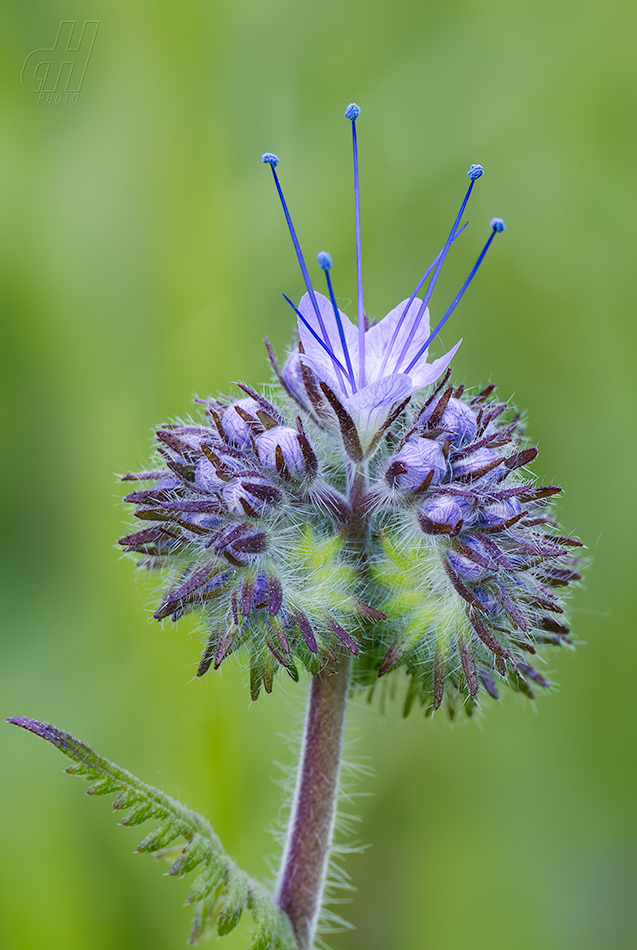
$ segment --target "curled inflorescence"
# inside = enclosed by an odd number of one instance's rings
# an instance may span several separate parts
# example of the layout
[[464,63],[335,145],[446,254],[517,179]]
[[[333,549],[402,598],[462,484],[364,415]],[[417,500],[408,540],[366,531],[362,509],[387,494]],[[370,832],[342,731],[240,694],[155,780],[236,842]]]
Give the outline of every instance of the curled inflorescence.
[[439,383],[420,409],[402,408],[364,461],[369,476],[362,496],[347,495],[347,466],[362,453],[354,424],[340,401],[294,353],[279,375],[288,392],[269,399],[253,390],[237,402],[207,401],[202,422],[167,426],[157,430],[157,450],[163,467],[124,478],[149,485],[126,496],[146,526],[120,541],[127,551],[142,554],[142,566],[167,569],[170,581],[155,617],[177,619],[194,608],[202,611],[212,630],[197,675],[218,667],[230,653],[243,647],[250,659],[252,696],[256,698],[262,683],[269,692],[276,672],[283,669],[296,679],[300,665],[314,672],[344,648],[357,656],[355,682],[369,686],[400,665],[409,675],[408,705],[416,696],[426,708],[437,709],[446,692],[451,708],[468,699],[467,709],[481,688],[497,699],[497,680],[532,695],[531,686],[549,687],[549,681],[531,660],[540,646],[570,644],[559,592],[578,577],[573,549],[580,542],[559,535],[548,508],[559,487],[535,485],[524,470],[538,452],[522,443],[520,419],[505,404],[494,401],[491,385],[475,396]]
[[141,565],[165,570],[168,582],[155,618],[177,618],[196,608],[205,618],[211,632],[197,672],[200,676],[234,652],[248,654],[253,699],[283,669],[296,680],[300,666],[314,673],[333,664],[344,650],[355,656],[354,684],[369,689],[394,668],[408,674],[406,710],[417,700],[431,712],[446,699],[450,715],[461,705],[470,713],[481,690],[498,699],[498,682],[533,696],[532,686],[549,687],[538,650],[571,643],[560,593],[580,578],[575,550],[581,542],[560,535],[549,508],[558,487],[537,485],[527,471],[538,450],[525,444],[520,418],[506,403],[495,402],[493,385],[475,394],[449,385],[450,362],[461,340],[445,355],[428,363],[428,348],[462,298],[504,221],[496,217],[489,222],[490,234],[459,292],[431,331],[428,305],[449,250],[467,226],[461,223],[472,189],[485,172],[479,163],[468,168],[470,183],[445,243],[408,298],[375,323],[368,321],[363,303],[357,137],[358,106],[351,104],[345,112],[352,125],[355,188],[358,326],[339,310],[331,278],[332,257],[324,250],[316,256],[326,281],[327,297],[314,289],[277,172],[279,158],[268,151],[261,159],[270,167],[307,291],[297,305],[286,296],[297,317],[298,338],[282,370],[267,344],[276,379],[265,393],[241,384],[244,398],[203,400],[200,420],[164,426],[157,431],[158,469],[124,477],[144,484],[126,497],[145,526],[120,541],[126,551],[142,555]]

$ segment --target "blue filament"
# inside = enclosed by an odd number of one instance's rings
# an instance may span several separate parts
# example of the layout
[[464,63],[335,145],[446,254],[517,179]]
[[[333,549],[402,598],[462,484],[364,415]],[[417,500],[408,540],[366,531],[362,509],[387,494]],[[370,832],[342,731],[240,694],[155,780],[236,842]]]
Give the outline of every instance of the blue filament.
[[275,168],[278,158],[270,153],[266,153],[261,160],[270,165],[289,231],[307,290],[317,317],[318,323],[326,345],[326,351],[331,354],[337,368],[338,361],[335,360],[327,331],[318,304],[301,249],[290,215]]
[[431,333],[427,340],[419,350],[404,372],[408,375],[410,372],[426,351],[432,341],[438,334],[457,306],[481,264],[496,234],[501,232],[505,228],[497,226],[501,223],[504,226],[504,222],[499,219],[492,219],[497,222],[495,226],[491,221],[491,233],[477,260],[464,283],[449,308]]
[[352,139],[354,174],[356,243],[357,277],[357,297],[359,348],[359,380],[361,387],[365,387],[365,317],[363,289],[360,214],[360,200],[359,177],[358,152],[356,126],[356,120],[361,110],[355,103],[350,103],[345,112],[346,118],[350,119],[352,124]]
[[[439,276],[451,245],[453,241],[461,219],[467,204],[476,180],[483,174],[482,166],[472,165],[467,173],[471,179],[470,184],[464,198],[457,216],[444,246],[422,302],[417,314],[411,331],[396,362],[394,372],[399,372],[399,367],[406,354],[435,288]],[[476,173],[479,168],[479,174]]]
[[[439,260],[443,251],[444,247],[436,256],[423,275],[416,286],[409,299],[394,330],[381,365],[380,374],[382,376],[394,345],[402,325],[411,306],[419,290]],[[467,226],[469,222],[466,222],[454,235],[452,243]]]
[[285,294],[282,294],[287,303],[292,307],[298,317],[316,340],[323,348],[329,356],[337,368],[347,377],[347,371],[343,365],[340,362],[331,349],[319,336],[299,310]]
[[[356,382],[349,351],[346,340],[340,312],[337,305],[329,272],[332,263],[330,255],[325,252],[321,252],[317,257],[319,260],[319,264],[325,272],[328,290],[334,313],[335,319],[337,324],[343,352],[347,367],[347,373],[352,389],[353,393],[357,391]],[[329,266],[325,268],[321,262],[321,258],[324,262],[326,258],[329,260]]]

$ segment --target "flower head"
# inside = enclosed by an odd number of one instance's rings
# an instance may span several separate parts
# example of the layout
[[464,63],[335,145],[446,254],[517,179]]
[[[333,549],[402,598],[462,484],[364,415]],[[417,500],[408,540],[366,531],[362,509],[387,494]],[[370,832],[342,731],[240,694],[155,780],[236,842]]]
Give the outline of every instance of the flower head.
[[570,644],[561,592],[578,578],[577,540],[559,535],[548,507],[559,487],[537,485],[526,470],[538,451],[525,443],[518,414],[493,398],[493,385],[473,394],[448,384],[452,352],[428,362],[429,346],[459,302],[496,235],[505,229],[501,218],[491,219],[489,238],[458,294],[431,330],[428,305],[449,249],[462,230],[461,219],[474,184],[483,174],[482,166],[471,165],[469,187],[442,249],[409,296],[377,323],[368,324],[363,305],[356,125],[360,110],[352,103],[345,114],[351,122],[354,147],[358,325],[339,310],[331,281],[332,257],[324,250],[316,256],[327,283],[325,296],[313,288],[276,172],[279,158],[268,152],[262,158],[273,174],[307,289],[296,310],[299,341],[281,370],[268,343],[277,380],[266,394],[241,384],[241,398],[202,400],[202,418],[158,429],[154,468],[125,478],[138,483],[125,500],[135,505],[136,529],[120,541],[148,569],[166,569],[167,583],[154,617],[176,620],[192,609],[203,613],[211,631],[197,671],[200,676],[239,652],[249,659],[251,696],[271,690],[277,672],[297,678],[301,667],[315,673],[345,651],[354,655],[354,684],[370,691],[395,668],[406,673],[406,711],[416,699],[430,713],[445,703],[450,716],[463,707],[469,714],[485,693],[497,699],[499,683],[533,696],[532,687],[551,685],[539,668],[543,647]]
[[[302,349],[301,362],[308,366],[319,382],[327,386],[353,424],[363,454],[373,448],[394,407],[410,399],[413,393],[436,381],[446,369],[458,348],[461,340],[445,355],[428,364],[427,359],[429,346],[451,315],[476,272],[495,234],[504,230],[504,222],[496,217],[490,222],[491,234],[467,280],[442,318],[431,333],[428,305],[451,245],[464,228],[460,223],[474,184],[485,173],[481,165],[472,164],[467,172],[470,184],[443,248],[421,278],[412,294],[389,312],[383,319],[370,326],[364,312],[363,293],[357,136],[356,122],[362,110],[353,102],[344,112],[352,124],[355,201],[358,319],[357,327],[338,308],[330,275],[333,258],[325,251],[318,252],[317,261],[326,278],[328,297],[319,293],[313,287],[276,170],[279,160],[273,153],[265,153],[262,159],[271,169],[307,290],[297,308],[288,296],[284,297],[297,314],[299,335]],[[429,282],[422,298],[416,296],[429,277]]]

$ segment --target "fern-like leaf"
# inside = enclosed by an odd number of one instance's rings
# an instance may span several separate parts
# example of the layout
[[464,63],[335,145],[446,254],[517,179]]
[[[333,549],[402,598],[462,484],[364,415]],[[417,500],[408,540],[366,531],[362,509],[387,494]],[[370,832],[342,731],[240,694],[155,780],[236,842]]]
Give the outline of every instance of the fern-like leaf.
[[[190,945],[197,944],[216,930],[219,936],[229,933],[238,923],[245,909],[249,909],[256,927],[251,950],[298,950],[289,920],[275,903],[269,891],[239,868],[224,851],[221,841],[207,820],[160,790],[145,783],[130,773],[97,754],[94,750],[67,733],[49,724],[17,716],[7,721],[49,741],[76,763],[66,769],[68,773],[81,776],[92,783],[86,792],[91,795],[117,795],[113,805],[115,810],[128,810],[121,825],[133,826],[152,819],[157,825],[140,843],[137,851],[151,854],[170,863],[169,875],[180,877],[193,871],[198,871],[186,902],[196,906]],[[182,848],[176,844],[180,839],[186,842]]]

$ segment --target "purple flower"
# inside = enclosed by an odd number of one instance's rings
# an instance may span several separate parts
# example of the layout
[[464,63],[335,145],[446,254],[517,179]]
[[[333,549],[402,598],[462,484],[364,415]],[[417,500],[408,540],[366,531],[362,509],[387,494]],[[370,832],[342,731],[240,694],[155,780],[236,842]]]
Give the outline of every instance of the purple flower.
[[227,486],[228,481],[220,478],[215,467],[209,459],[204,456],[199,461],[195,470],[195,485],[199,491],[212,493],[220,491]]
[[[322,333],[310,294],[306,293],[302,298],[298,310],[307,323],[298,318],[298,329],[304,351],[301,360],[311,367],[318,379],[326,383],[338,397],[356,425],[363,448],[368,447],[376,433],[386,420],[393,405],[409,398],[413,392],[431,384],[445,371],[460,345],[461,340],[445,355],[430,363],[426,362],[427,348],[421,349],[430,336],[429,313],[427,307],[419,317],[422,301],[417,297],[406,299],[365,332],[364,364],[364,383],[361,387],[361,366],[358,330],[341,310],[335,311],[329,299],[316,291],[314,295],[331,350],[338,359],[336,363],[316,338]],[[343,371],[348,362],[352,367],[351,375]],[[341,340],[339,322],[343,332]]]
[[480,523],[489,528],[505,527],[512,524],[522,516],[523,512],[521,504],[514,496],[484,508],[480,514]]
[[[303,352],[299,358],[313,371],[319,382],[329,387],[340,406],[328,395],[329,401],[343,429],[344,412],[356,429],[358,457],[368,452],[377,444],[377,437],[387,423],[393,408],[407,401],[414,392],[434,382],[446,369],[458,348],[461,340],[445,355],[428,364],[427,357],[429,346],[454,311],[473,278],[496,234],[504,230],[504,222],[495,217],[490,223],[490,235],[468,277],[434,329],[430,331],[428,305],[451,246],[466,225],[460,223],[475,183],[485,173],[481,165],[472,164],[467,173],[470,183],[444,246],[418,282],[412,294],[377,323],[368,328],[364,305],[360,217],[360,201],[356,123],[360,110],[357,106],[345,114],[352,121],[356,233],[357,285],[357,326],[353,324],[338,308],[330,276],[332,258],[325,250],[318,253],[317,262],[325,274],[329,298],[314,290],[276,169],[279,163],[278,155],[265,152],[261,159],[271,170],[307,291],[297,308],[288,296],[283,295],[296,313]],[[294,368],[294,378],[290,380],[289,391],[296,399],[302,386],[297,367],[285,367],[290,372]],[[422,299],[416,295],[429,277]]]

